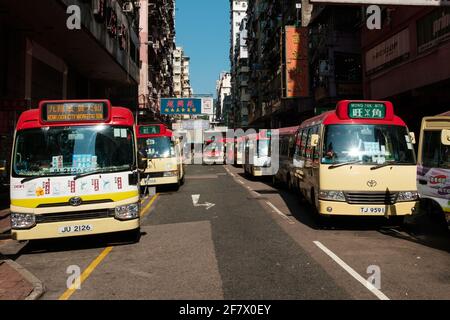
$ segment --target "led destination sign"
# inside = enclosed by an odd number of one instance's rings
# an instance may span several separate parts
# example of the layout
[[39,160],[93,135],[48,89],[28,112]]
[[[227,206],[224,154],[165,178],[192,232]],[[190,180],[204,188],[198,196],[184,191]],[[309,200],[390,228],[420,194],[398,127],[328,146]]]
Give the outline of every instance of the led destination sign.
[[48,102],[41,105],[41,114],[43,121],[48,122],[102,122],[107,120],[109,115],[109,105],[105,102]]

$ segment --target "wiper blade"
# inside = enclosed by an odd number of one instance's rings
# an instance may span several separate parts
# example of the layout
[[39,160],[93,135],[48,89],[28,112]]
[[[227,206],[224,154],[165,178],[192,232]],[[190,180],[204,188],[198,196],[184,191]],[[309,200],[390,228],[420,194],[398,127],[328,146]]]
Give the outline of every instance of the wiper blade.
[[131,166],[127,168],[129,169],[122,168],[124,169],[116,169],[116,170],[104,168],[90,172],[82,173],[75,176],[74,181],[75,181],[81,178],[87,177],[93,175],[104,173],[112,173],[124,171],[129,170],[133,171]]
[[31,182],[30,181],[44,177],[44,175],[39,175],[37,176],[32,176],[25,178],[21,180],[21,184],[23,184],[27,182]]
[[361,163],[364,161],[360,160],[356,160],[358,161],[353,161],[341,163],[336,163],[330,166],[329,169],[333,169],[349,165]]
[[78,179],[86,177],[97,174],[98,174],[107,172],[109,172],[104,169],[99,169],[101,170],[98,170],[90,172],[79,174],[76,176],[75,175],[74,181],[78,180]]
[[389,161],[391,162],[387,162],[383,164],[380,164],[376,166],[370,168],[371,170],[375,170],[385,167],[395,164],[395,161]]

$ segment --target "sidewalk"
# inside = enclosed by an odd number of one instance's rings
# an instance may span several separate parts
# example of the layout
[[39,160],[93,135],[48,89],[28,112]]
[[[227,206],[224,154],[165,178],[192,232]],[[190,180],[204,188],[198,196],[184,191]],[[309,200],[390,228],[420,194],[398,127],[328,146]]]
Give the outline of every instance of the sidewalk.
[[36,300],[40,298],[45,291],[43,283],[29,272],[18,264],[11,260],[0,261],[0,300]]
[[3,254],[9,254],[8,251],[16,251],[16,242],[10,239],[10,225],[9,210],[0,210],[0,292],[0,300],[37,300],[43,295],[44,291],[43,283],[28,271],[12,260],[3,260]]
[[2,239],[2,235],[9,232],[10,230],[10,220],[9,216],[10,214],[9,209],[5,209],[0,211],[0,240]]

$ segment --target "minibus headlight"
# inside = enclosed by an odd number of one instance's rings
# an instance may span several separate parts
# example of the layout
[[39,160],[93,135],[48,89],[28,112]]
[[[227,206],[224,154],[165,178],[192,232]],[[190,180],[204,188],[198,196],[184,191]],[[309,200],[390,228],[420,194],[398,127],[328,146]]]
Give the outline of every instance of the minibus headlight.
[[36,224],[35,215],[33,214],[12,213],[11,213],[11,228],[14,229],[29,229],[35,226]]
[[164,172],[164,177],[174,177],[178,176],[178,172],[176,171],[166,171],[168,172]]
[[418,192],[414,191],[411,191],[407,192],[400,192],[399,191],[397,200],[398,202],[415,201],[419,199],[419,197]]
[[336,201],[344,202],[346,201],[344,193],[341,191],[320,191],[319,195],[319,199],[321,200]]
[[139,206],[138,202],[133,204],[121,206],[115,208],[115,218],[119,220],[130,220],[135,219],[139,217]]

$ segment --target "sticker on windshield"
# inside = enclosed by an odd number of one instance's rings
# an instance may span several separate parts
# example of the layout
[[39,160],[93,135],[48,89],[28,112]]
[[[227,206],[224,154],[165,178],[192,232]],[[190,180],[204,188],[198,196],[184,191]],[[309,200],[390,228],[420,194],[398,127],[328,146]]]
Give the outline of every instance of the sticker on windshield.
[[114,131],[114,137],[117,138],[121,137],[121,129],[115,128]]
[[121,138],[127,138],[127,129],[121,129]]
[[62,169],[63,167],[63,157],[61,154],[60,156],[56,156],[52,157],[52,168],[55,169]]

